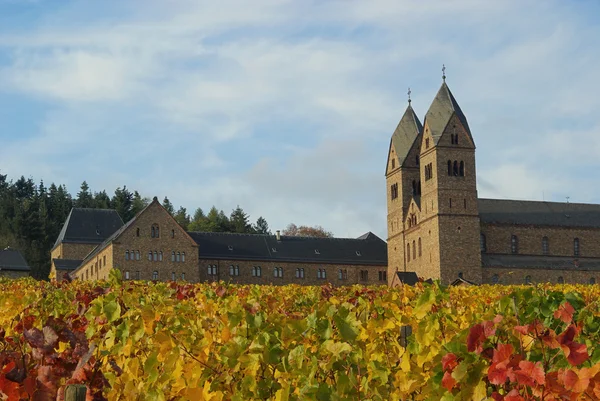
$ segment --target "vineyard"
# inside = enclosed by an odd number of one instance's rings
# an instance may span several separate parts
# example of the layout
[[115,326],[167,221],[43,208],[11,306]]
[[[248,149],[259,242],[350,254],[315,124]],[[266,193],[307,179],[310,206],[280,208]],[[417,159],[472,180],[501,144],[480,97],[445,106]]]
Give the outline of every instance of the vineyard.
[[115,274],[106,282],[47,283],[30,280],[13,281],[0,278],[0,400],[63,400],[64,385],[78,382],[88,386],[88,400],[478,400],[600,400],[600,286],[569,285],[451,287],[423,284],[404,288],[370,287],[235,286],[222,283],[207,284],[124,282]]

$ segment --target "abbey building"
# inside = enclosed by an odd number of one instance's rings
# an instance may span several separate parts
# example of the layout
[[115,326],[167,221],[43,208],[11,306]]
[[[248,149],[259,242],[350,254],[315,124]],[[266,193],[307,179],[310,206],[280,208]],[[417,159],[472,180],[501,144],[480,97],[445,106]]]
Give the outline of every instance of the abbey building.
[[410,103],[391,138],[386,169],[387,198],[388,258],[388,281],[395,286],[405,272],[415,272],[419,277],[437,279],[447,284],[459,279],[475,283],[523,284],[536,282],[595,283],[600,277],[600,205],[551,202],[485,199],[477,196],[474,137],[464,113],[444,80],[421,124]]

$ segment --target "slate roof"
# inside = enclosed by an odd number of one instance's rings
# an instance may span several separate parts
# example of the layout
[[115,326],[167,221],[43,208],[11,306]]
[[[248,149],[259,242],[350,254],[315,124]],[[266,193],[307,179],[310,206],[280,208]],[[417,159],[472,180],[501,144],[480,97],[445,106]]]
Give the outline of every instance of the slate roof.
[[399,166],[403,165],[405,160],[416,141],[419,135],[422,131],[422,125],[412,107],[409,105],[394,132],[391,139],[392,146],[394,147],[396,154],[398,158]]
[[62,259],[53,259],[53,262],[57,270],[74,270],[81,264],[82,260]]
[[410,286],[414,286],[415,284],[419,282],[419,278],[415,272],[398,272],[396,273],[398,278],[402,283]]
[[123,222],[116,210],[108,209],[80,208],[72,208],[66,220],[54,245],[53,249],[63,242],[72,243],[77,243],[100,244],[122,226]]
[[198,245],[199,258],[204,259],[223,259],[269,261],[292,262],[326,263],[387,266],[387,244],[372,233],[367,233],[357,239],[349,238],[327,238],[282,236],[279,242],[274,235],[221,233],[195,232],[188,232]]
[[465,116],[453,95],[445,82],[444,81],[426,114],[425,121],[429,128],[435,144],[437,145],[454,112],[464,127],[472,142],[474,143],[472,135]]
[[581,258],[577,259],[573,257],[555,256],[522,255],[504,254],[484,254],[482,256],[482,263],[484,267],[490,267],[534,269],[577,270],[591,270],[600,271],[600,258]]
[[600,228],[600,204],[592,204],[570,203],[535,201],[509,200],[483,199],[478,200],[479,215],[482,223],[549,226],[560,226],[590,228]]
[[9,248],[0,251],[0,270],[15,271],[30,271],[31,269],[28,265],[25,259],[19,251]]

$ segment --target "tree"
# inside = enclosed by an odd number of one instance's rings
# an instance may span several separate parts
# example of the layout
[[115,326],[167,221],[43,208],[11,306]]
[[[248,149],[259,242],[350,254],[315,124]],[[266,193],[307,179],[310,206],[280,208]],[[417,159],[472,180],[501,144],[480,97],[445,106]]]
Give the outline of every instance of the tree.
[[288,236],[299,236],[312,237],[329,238],[333,237],[333,233],[324,229],[324,228],[319,225],[310,227],[311,226],[303,226],[297,227],[294,223],[290,223],[283,231],[282,234]]
[[174,217],[174,218],[177,222],[183,229],[187,231],[190,224],[190,218],[187,212],[186,208],[181,206],[178,210]]
[[229,223],[230,229],[231,227],[232,232],[239,233],[249,233],[253,231],[251,225],[249,221],[249,216],[238,206],[232,212],[230,216]]
[[104,191],[94,193],[94,204],[96,208],[105,209],[110,209],[111,207],[111,200],[105,190],[102,190]]
[[132,209],[133,203],[133,195],[125,185],[122,189],[119,187],[115,190],[115,194],[113,197],[111,202],[113,207],[118,213],[120,215],[124,222],[127,222],[133,218],[134,216]]
[[174,212],[174,207],[173,205],[168,198],[168,197],[165,196],[164,201],[163,199],[162,205],[167,211],[171,216],[174,216],[175,210]]
[[94,199],[92,195],[89,190],[89,187],[86,181],[83,181],[80,188],[80,192],[77,194],[77,198],[74,203],[75,207],[82,208],[91,208],[95,207]]
[[133,199],[132,204],[132,212],[133,216],[135,216],[140,212],[147,206],[148,206],[150,202],[150,198],[142,198],[138,191],[134,191]]
[[188,227],[189,232],[190,231],[206,231],[207,219],[202,209],[201,208],[197,208],[191,221]]
[[254,226],[254,231],[259,234],[271,235],[271,230],[270,232],[269,226],[266,220],[261,215],[257,220],[256,224]]

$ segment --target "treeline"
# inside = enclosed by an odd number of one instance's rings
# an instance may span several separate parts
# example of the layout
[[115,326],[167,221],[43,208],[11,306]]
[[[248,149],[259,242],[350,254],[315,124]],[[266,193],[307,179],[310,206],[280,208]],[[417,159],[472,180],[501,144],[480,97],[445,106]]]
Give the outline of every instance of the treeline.
[[[42,180],[38,185],[30,178],[22,177],[15,181],[8,181],[6,175],[0,174],[0,249],[10,246],[22,252],[32,269],[32,276],[41,279],[47,278],[50,270],[50,252],[72,207],[115,209],[126,223],[151,202],[150,198],[141,196],[138,191],[131,191],[125,186],[117,188],[111,197],[106,191],[92,192],[85,180],[82,184],[79,191],[74,198],[62,184],[57,186],[53,183],[47,188]],[[183,206],[176,209],[166,196],[161,203],[165,208],[186,231],[248,233],[271,234],[267,220],[261,216],[253,223],[247,213],[239,206],[228,215],[214,206],[206,213],[199,207],[191,216]],[[291,222],[283,231],[283,235],[304,235],[329,237],[333,235],[320,227],[297,226]]]

